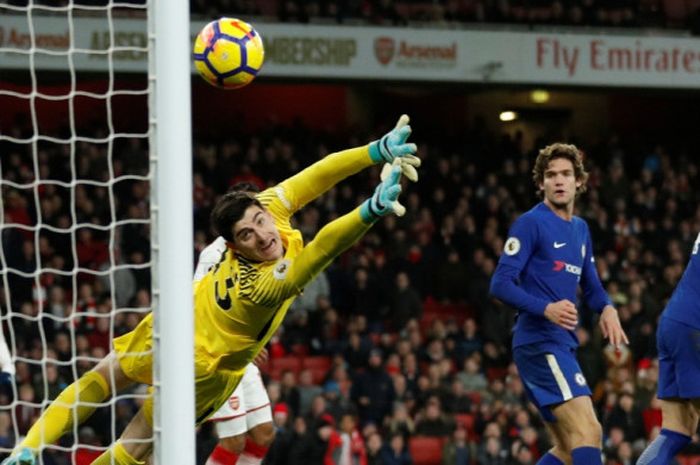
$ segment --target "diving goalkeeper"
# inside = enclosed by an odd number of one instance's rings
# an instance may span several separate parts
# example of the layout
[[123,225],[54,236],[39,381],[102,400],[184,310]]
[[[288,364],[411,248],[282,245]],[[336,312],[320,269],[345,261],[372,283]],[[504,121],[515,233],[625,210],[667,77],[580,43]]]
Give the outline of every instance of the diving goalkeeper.
[[[242,378],[246,367],[262,349],[280,325],[291,303],[307,284],[337,256],[362,237],[377,220],[389,214],[403,214],[404,208],[398,202],[401,172],[415,180],[419,159],[415,156],[416,146],[406,141],[411,132],[407,116],[403,115],[395,128],[380,139],[365,146],[331,154],[283,182],[256,195],[244,192],[234,192],[224,195],[214,207],[211,218],[214,229],[226,240],[228,248],[216,266],[194,285],[194,308],[196,325],[194,332],[196,419],[199,424],[216,411],[229,397]],[[114,350],[94,368],[64,390],[35,423],[4,465],[33,465],[42,446],[53,443],[74,428],[74,418],[79,424],[92,414],[96,406],[115,393],[136,383],[152,384],[152,314],[148,314],[134,330],[114,340]],[[301,232],[292,228],[289,220],[295,212],[345,178],[377,163],[393,163],[389,173],[378,185],[373,195],[352,211],[324,226],[312,241],[304,246]],[[118,441],[92,463],[99,465],[143,465],[152,449],[153,417],[153,398],[149,397],[126,428]]]

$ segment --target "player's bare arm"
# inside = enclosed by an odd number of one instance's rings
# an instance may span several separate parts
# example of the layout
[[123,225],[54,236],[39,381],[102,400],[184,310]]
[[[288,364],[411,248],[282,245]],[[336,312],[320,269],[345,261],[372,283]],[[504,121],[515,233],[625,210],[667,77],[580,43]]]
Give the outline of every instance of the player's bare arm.
[[570,300],[564,299],[559,301],[548,304],[544,312],[544,316],[553,323],[558,325],[568,330],[575,330],[578,323],[578,312],[574,304]]
[[629,341],[625,332],[621,325],[617,311],[612,305],[607,305],[603,310],[601,314],[599,324],[604,338],[608,339],[611,344],[617,347],[622,344],[629,344]]

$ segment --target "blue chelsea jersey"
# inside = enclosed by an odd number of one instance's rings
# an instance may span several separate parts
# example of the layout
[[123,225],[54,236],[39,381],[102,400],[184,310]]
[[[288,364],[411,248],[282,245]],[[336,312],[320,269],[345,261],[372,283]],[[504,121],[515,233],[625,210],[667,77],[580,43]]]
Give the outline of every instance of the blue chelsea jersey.
[[695,241],[688,265],[664,311],[662,317],[671,319],[690,326],[694,328],[700,329],[700,233]]
[[558,216],[544,203],[539,203],[529,211],[520,216],[510,228],[509,235],[491,283],[491,294],[518,310],[518,317],[515,324],[513,346],[549,341],[572,347],[579,345],[574,331],[568,331],[546,319],[543,312],[549,303],[567,299],[576,304],[578,285],[582,288],[584,299],[590,308],[600,312],[610,301],[600,282],[595,266],[589,229],[585,221],[575,215],[570,222]]

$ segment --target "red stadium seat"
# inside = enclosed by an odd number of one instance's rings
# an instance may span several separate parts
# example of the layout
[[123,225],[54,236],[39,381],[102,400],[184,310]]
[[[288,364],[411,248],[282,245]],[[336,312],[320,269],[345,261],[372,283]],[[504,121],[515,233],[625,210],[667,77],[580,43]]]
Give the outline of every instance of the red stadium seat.
[[440,305],[438,301],[437,301],[433,298],[429,296],[424,300],[423,304],[423,308],[424,312],[429,313],[435,313],[439,312],[439,307]]
[[700,455],[694,455],[686,456],[684,455],[680,455],[676,457],[680,465],[700,465]]
[[431,297],[427,297],[423,303],[423,315],[421,321],[421,327],[426,328],[431,325],[433,320],[438,319],[444,322],[452,319],[460,327],[466,318],[473,317],[475,313],[474,309],[470,306],[464,303],[444,304],[439,302]]
[[488,368],[486,374],[489,381],[492,381],[498,379],[504,379],[508,373],[508,369],[506,368],[490,367],[492,368]]
[[409,439],[409,451],[413,459],[413,465],[440,465],[442,458],[442,449],[444,442],[444,438],[420,436],[414,436]]
[[472,440],[471,434],[472,435],[474,431],[475,416],[473,414],[466,413],[462,414],[456,414],[455,419],[457,423],[463,425],[468,432],[470,436],[469,440]]
[[291,353],[298,356],[307,356],[309,351],[308,345],[306,344],[294,344],[291,348]]
[[302,358],[297,356],[286,356],[281,358],[272,359],[270,362],[273,368],[283,370],[291,370],[297,372],[301,369],[302,365]]
[[295,356],[287,356],[271,359],[268,364],[269,366],[269,374],[272,379],[279,380],[283,372],[289,370],[297,374],[298,374],[302,367],[302,358]]
[[472,392],[467,392],[466,394],[470,399],[474,405],[479,405],[481,402],[481,395],[479,392],[475,391],[470,391]]
[[331,361],[330,357],[324,356],[311,356],[303,358],[302,362],[302,368],[311,370],[314,384],[321,384],[331,367]]

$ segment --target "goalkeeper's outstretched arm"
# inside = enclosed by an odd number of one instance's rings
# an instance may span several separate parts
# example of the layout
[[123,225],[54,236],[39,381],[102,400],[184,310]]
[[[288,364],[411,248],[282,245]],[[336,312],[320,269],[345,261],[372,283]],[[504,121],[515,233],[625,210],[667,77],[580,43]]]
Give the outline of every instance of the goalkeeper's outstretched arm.
[[413,181],[417,181],[417,172],[415,168],[420,165],[420,159],[415,156],[417,149],[416,144],[406,142],[411,133],[408,116],[402,115],[399,119],[396,126],[380,139],[365,146],[350,149],[330,154],[297,174],[282,182],[281,186],[289,199],[292,213],[324,193],[344,179],[370,166],[383,162],[391,164],[394,160],[400,159],[402,172]]
[[352,211],[340,217],[323,227],[312,241],[307,244],[299,255],[285,266],[284,279],[279,278],[279,264],[260,277],[255,290],[251,294],[252,301],[267,301],[271,306],[299,293],[316,275],[330,264],[332,260],[350,247],[366,233],[374,223],[384,216],[397,213],[399,208],[398,197],[401,191],[400,179],[402,169],[396,161],[386,179],[380,182],[372,196]]

